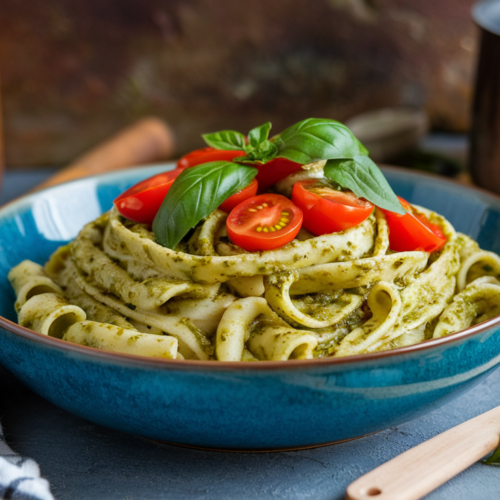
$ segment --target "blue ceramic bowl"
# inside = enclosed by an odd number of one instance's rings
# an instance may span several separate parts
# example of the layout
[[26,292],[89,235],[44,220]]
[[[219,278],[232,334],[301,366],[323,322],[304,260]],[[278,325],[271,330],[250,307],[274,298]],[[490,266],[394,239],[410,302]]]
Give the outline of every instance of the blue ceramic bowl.
[[[500,363],[500,317],[448,337],[388,352],[337,359],[303,360],[281,362],[233,363],[160,360],[105,352],[51,338],[18,326],[13,306],[15,298],[7,279],[9,269],[26,257],[42,264],[58,246],[74,238],[82,226],[109,208],[117,195],[137,181],[164,170],[164,166],[143,168],[90,178],[55,187],[20,199],[0,210],[0,349],[0,362],[36,393],[62,408],[94,422],[126,432],[172,443],[222,449],[279,449],[315,446],[365,435],[409,420],[469,388],[486,376]],[[387,169],[385,173],[397,194],[445,215],[457,229],[475,238],[483,248],[500,253],[500,200],[492,195],[437,178],[396,169]]]

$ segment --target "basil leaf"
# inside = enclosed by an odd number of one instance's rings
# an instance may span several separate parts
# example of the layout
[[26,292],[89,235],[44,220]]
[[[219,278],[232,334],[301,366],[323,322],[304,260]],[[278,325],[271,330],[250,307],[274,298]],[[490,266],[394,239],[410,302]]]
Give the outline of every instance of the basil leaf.
[[225,161],[215,161],[184,170],[176,179],[169,190],[153,222],[153,231],[159,243],[167,248],[174,249],[184,236],[204,218],[208,216],[224,201],[230,196],[248,186],[257,174],[257,169]]
[[270,141],[267,140],[260,144],[258,149],[259,155],[259,160],[260,158],[264,164],[274,158],[278,154],[278,149],[276,145]]
[[483,461],[484,464],[491,465],[500,465],[500,445],[491,456],[487,459]]
[[366,155],[367,151],[346,126],[334,120],[309,118],[290,127],[273,139],[278,148],[278,156],[286,158],[297,163],[306,164],[322,160],[350,158],[361,155]]
[[271,129],[271,124],[272,123],[268,122],[264,124],[251,130],[248,135],[249,141],[251,146],[257,148],[268,139],[269,133]]
[[205,142],[210,146],[216,149],[225,150],[244,150],[246,142],[245,136],[237,131],[225,130],[226,131],[215,132],[217,133],[203,134],[202,136]]
[[328,160],[324,168],[324,172],[326,177],[333,180],[343,187],[352,190],[356,196],[364,198],[381,208],[404,215],[405,211],[382,173],[378,167],[368,156],[359,155],[349,159],[340,159]]
[[278,151],[276,145],[269,140],[265,140],[256,147],[249,145],[245,148],[246,156],[234,158],[234,162],[246,164],[250,163],[263,164],[269,161],[275,157]]

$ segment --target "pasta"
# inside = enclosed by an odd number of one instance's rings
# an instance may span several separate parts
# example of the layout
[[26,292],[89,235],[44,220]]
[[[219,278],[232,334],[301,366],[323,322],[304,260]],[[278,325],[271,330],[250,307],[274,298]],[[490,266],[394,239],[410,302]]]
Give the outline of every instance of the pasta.
[[159,245],[149,227],[126,219],[114,208],[83,228],[75,240],[54,253],[44,267],[29,261],[22,262],[10,271],[9,278],[16,294],[16,308],[20,324],[41,333],[75,343],[117,352],[162,358],[231,361],[258,361],[338,357],[382,351],[448,335],[500,314],[500,258],[495,254],[481,250],[472,239],[456,231],[444,217],[417,206],[417,211],[441,229],[447,240],[443,248],[433,253],[421,251],[392,252],[389,248],[389,233],[385,214],[378,209],[363,222],[347,230],[315,237],[302,228],[294,240],[279,249],[259,252],[246,252],[228,240],[225,223],[228,214],[218,209],[205,219],[173,250]]

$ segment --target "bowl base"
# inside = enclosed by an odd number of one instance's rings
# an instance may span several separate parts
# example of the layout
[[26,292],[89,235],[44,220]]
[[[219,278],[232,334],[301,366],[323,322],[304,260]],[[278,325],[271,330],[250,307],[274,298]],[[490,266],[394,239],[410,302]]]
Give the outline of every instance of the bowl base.
[[281,452],[298,451],[323,447],[335,445],[359,439],[374,434],[379,431],[378,431],[350,438],[331,442],[318,444],[290,447],[266,448],[258,448],[254,449],[248,448],[239,448],[241,449],[210,447],[200,446],[169,442],[165,441],[145,438],[159,444],[169,445],[198,450],[216,452],[239,453],[270,453]]

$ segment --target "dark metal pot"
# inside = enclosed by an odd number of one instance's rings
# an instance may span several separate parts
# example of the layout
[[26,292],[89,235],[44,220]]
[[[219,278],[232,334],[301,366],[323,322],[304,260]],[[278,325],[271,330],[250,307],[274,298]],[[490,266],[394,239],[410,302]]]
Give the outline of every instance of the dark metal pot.
[[472,10],[472,17],[480,29],[480,40],[473,106],[470,139],[469,168],[473,181],[478,185],[500,194],[500,0],[488,0],[476,3]]

